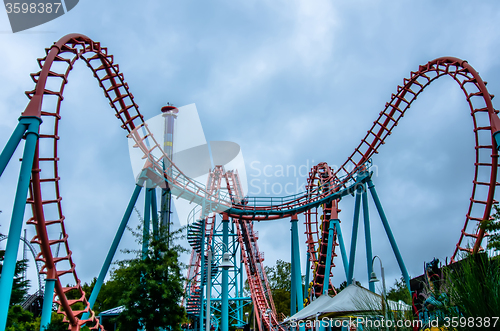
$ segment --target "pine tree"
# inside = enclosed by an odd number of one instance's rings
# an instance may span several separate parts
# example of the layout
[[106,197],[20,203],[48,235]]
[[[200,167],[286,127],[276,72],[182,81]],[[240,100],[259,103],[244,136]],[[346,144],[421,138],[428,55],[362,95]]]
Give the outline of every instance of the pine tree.
[[[29,280],[23,278],[23,272],[27,269],[28,261],[26,260],[17,261],[15,269],[15,275],[13,281],[13,285],[12,289],[10,302],[10,306],[22,303],[25,299],[27,295],[29,288]],[[5,250],[0,250],[0,276],[1,278],[2,267],[5,254]]]
[[[119,268],[113,272],[112,280],[126,285],[119,304],[125,305],[125,310],[119,315],[120,330],[136,330],[143,328],[148,331],[160,328],[171,330],[180,330],[180,326],[185,320],[186,313],[184,308],[180,306],[180,300],[183,294],[183,278],[181,274],[181,265],[178,259],[180,253],[186,249],[176,245],[168,246],[168,242],[172,243],[172,239],[179,235],[181,229],[168,235],[165,230],[161,229],[156,239],[153,235],[148,249],[147,255],[143,260],[141,251],[128,251],[136,254],[136,258],[118,262]],[[134,235],[141,241],[140,229]]]

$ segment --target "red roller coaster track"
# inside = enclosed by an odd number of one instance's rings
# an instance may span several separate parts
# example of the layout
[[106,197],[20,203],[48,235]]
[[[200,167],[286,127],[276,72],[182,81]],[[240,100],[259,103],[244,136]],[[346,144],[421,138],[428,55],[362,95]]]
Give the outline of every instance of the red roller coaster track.
[[[478,251],[485,233],[477,225],[490,217],[497,180],[498,156],[495,140],[491,137],[500,127],[500,122],[485,84],[474,69],[465,61],[449,57],[436,59],[422,66],[399,86],[362,141],[343,165],[335,172],[330,172],[328,165],[320,165],[312,170],[311,180],[304,194],[285,201],[276,198],[274,202],[259,204],[256,199],[244,202],[220,200],[219,196],[211,194],[185,176],[171,162],[165,172],[152,155],[152,149],[161,149],[157,143],[149,150],[142,141],[151,133],[142,136],[137,132],[140,127],[147,128],[122,73],[104,47],[85,36],[73,33],[62,38],[48,49],[45,57],[37,60],[41,70],[31,75],[36,85],[34,90],[25,93],[31,100],[22,116],[35,116],[43,119],[39,141],[48,141],[53,149],[37,148],[33,165],[30,192],[27,202],[31,205],[32,215],[27,222],[36,226],[36,234],[32,241],[40,245],[41,251],[37,258],[44,266],[42,271],[49,278],[56,279],[55,296],[60,307],[59,312],[63,312],[71,330],[79,330],[84,323],[93,323],[92,329],[102,328],[92,312],[88,320],[80,320],[82,314],[90,310],[75,269],[65,227],[59,183],[58,133],[64,89],[68,81],[68,76],[76,60],[82,59],[92,71],[121,124],[144,153],[149,166],[156,172],[167,179],[173,191],[193,202],[208,201],[211,211],[226,211],[229,216],[240,220],[242,225],[249,224],[246,220],[268,220],[286,217],[323,205],[323,223],[321,228],[311,215],[306,220],[309,253],[319,253],[311,258],[321,264],[321,257],[323,253],[325,222],[337,210],[335,194],[349,187],[357,170],[376,153],[417,97],[431,83],[441,76],[451,76],[464,92],[473,119],[476,155],[472,194],[464,225],[453,254],[455,260],[459,251],[467,250],[465,237],[474,241],[473,251]],[[66,253],[63,257],[53,257],[51,248],[60,243],[65,247]],[[64,287],[59,279],[64,275],[72,275],[76,286]],[[42,108],[42,101],[55,98],[55,109]],[[318,283],[329,271],[322,269],[318,265],[315,277]],[[56,234],[62,232],[62,238],[50,238],[48,229],[57,228]],[[69,300],[66,295],[69,291],[78,291],[79,299]],[[483,172],[489,173],[489,178],[483,179]],[[56,89],[49,89],[45,86],[56,86]],[[75,309],[83,305],[84,309]],[[164,155],[164,160],[171,161]],[[270,305],[263,303],[263,307]],[[313,182],[319,180],[319,184]]]

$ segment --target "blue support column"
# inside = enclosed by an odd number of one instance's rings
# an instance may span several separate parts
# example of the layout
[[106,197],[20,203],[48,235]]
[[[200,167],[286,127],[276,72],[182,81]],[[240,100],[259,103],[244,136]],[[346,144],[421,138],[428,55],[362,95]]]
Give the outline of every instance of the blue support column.
[[[203,300],[204,296],[203,279],[205,275],[205,269],[207,268],[205,265],[206,261],[205,260],[205,232],[207,219],[205,218],[203,221],[202,230],[202,234],[200,240],[200,268],[201,266],[200,275],[200,291],[201,289],[200,296],[200,331],[204,331],[204,322],[203,324],[204,316],[204,309]],[[204,210],[205,206],[203,202],[203,209],[201,210]],[[211,252],[214,252],[213,248]]]
[[9,139],[0,156],[0,177],[5,169],[17,147],[23,136],[27,128],[27,126],[20,119],[20,121]]
[[300,258],[299,240],[298,227],[298,220],[296,215],[292,216],[291,223],[292,230],[293,250],[293,257],[291,262],[292,272],[295,274],[294,279],[295,292],[296,298],[292,298],[292,305],[295,301],[297,304],[297,311],[299,311],[303,308],[304,304],[303,299],[302,280]]
[[341,230],[340,224],[340,220],[336,219],[332,220],[334,223],[336,228],[337,236],[340,247],[343,264],[346,278],[347,280],[348,275],[349,265],[349,261],[348,261],[344,242]]
[[373,183],[370,178],[368,181],[368,186],[373,199],[375,203],[376,207],[381,219],[385,230],[396,258],[401,271],[405,280],[407,286],[411,295],[410,279],[408,273],[401,255],[389,224],[376,191]]
[[147,188],[145,192],[145,196],[144,217],[143,233],[142,252],[142,260],[146,259],[148,253],[149,239],[150,222],[151,200],[151,196],[150,189]]
[[355,193],[356,197],[355,198],[354,217],[353,222],[353,227],[351,241],[350,255],[349,264],[349,270],[347,278],[347,284],[349,285],[352,283],[354,267],[355,259],[356,248],[358,229],[359,223],[360,203],[361,193],[360,191],[362,186],[358,186]]
[[291,236],[291,248],[290,253],[291,251],[291,297],[290,312],[290,316],[292,316],[297,312],[296,299],[296,287],[294,267],[294,251],[295,253],[294,244],[293,228],[292,226],[290,230]]
[[[222,290],[221,297],[222,295],[221,318],[221,331],[229,331],[229,314],[228,295],[229,297],[228,288],[228,269],[223,267],[222,274]],[[224,254],[228,248],[229,240],[229,220],[227,214],[224,214],[222,222],[223,222],[223,241],[224,245],[223,252]]]
[[305,276],[305,280],[304,293],[303,295],[304,301],[307,297],[308,299],[308,293],[310,277],[310,254],[311,253],[307,252],[306,257],[306,263]]
[[[243,260],[241,254],[240,256],[240,293],[242,297],[243,295]],[[240,310],[240,314],[242,321],[244,317],[243,309],[245,303],[241,302]],[[240,253],[242,249],[240,246]]]
[[331,262],[332,256],[332,252],[334,236],[334,229],[335,225],[333,221],[334,220],[329,220],[329,231],[327,247],[327,254],[325,268],[325,273],[323,281],[323,295],[328,295],[328,291],[330,275]]
[[[368,205],[367,190],[366,185],[367,184],[363,183],[363,188],[362,201],[363,207],[364,225],[365,231],[366,253],[367,264],[368,282],[371,276],[372,271],[372,261],[373,257],[372,250],[371,236]],[[369,290],[375,294],[375,282],[369,282]]]
[[23,117],[20,122],[28,123],[28,129],[26,133],[26,140],[17,188],[14,203],[7,242],[0,281],[0,330],[4,330],[6,327],[8,311],[15,272],[15,268],[21,234],[28,191],[35,152],[37,144],[39,127],[41,122],[40,118],[34,117],[27,118]]
[[153,235],[155,239],[158,239],[158,213],[156,197],[156,188],[154,188],[150,190],[151,198],[150,196],[151,202],[151,210],[153,230]]
[[[115,236],[107,255],[100,272],[95,285],[90,296],[89,301],[90,308],[92,309],[94,305],[107,273],[118,246],[125,230],[130,217],[142,188],[140,185],[136,185],[133,193]],[[88,319],[90,313],[84,313],[81,319]]]
[[47,328],[51,321],[52,308],[54,291],[56,279],[46,279],[45,281],[44,298],[43,302],[41,319],[40,326],[41,331],[45,330]]

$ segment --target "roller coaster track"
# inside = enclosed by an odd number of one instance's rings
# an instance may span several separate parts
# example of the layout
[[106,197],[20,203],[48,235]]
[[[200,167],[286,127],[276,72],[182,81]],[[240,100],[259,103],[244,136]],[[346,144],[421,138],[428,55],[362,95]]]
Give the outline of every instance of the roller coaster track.
[[[313,273],[313,278],[310,284],[306,284],[309,288],[309,294],[306,302],[310,302],[311,295],[318,297],[323,293],[323,284],[326,273],[330,274],[330,270],[325,270],[327,255],[329,223],[331,219],[338,219],[338,200],[332,200],[331,202],[323,204],[321,208],[316,207],[305,212],[306,238],[307,250]],[[322,188],[337,180],[333,177],[333,170],[325,163],[321,163],[312,168],[310,172],[306,187],[308,192],[312,193],[317,191],[320,192]],[[336,256],[335,249],[338,245],[336,241],[336,230],[334,230],[334,235],[333,250],[331,256],[331,267],[335,267],[333,260]],[[335,294],[335,289],[330,280],[329,287]],[[321,215],[317,215],[320,208]]]
[[[333,173],[332,180],[325,193],[315,193],[311,199],[307,192],[284,198],[246,198],[245,204],[235,204],[227,213],[250,219],[267,220],[285,217],[300,213],[324,203],[328,203],[344,195],[346,189],[355,186],[356,174],[366,162],[370,160],[389,136],[420,93],[435,80],[443,76],[449,76],[456,81],[464,93],[472,115],[475,141],[475,168],[472,193],[464,224],[452,256],[453,262],[460,251],[479,251],[485,232],[479,225],[485,220],[489,220],[494,199],[495,188],[499,185],[497,181],[498,161],[497,145],[494,136],[500,129],[500,120],[492,104],[493,95],[488,93],[486,84],[475,70],[465,61],[450,57],[439,58],[419,67],[418,71],[412,72],[410,78],[403,81],[403,85],[398,86],[396,94],[392,94],[391,99],[385,106],[372,126],[355,150],[338,170]],[[466,237],[475,242],[472,248],[467,247]]]
[[[72,34],[64,37],[46,50],[46,56],[37,60],[41,71],[30,75],[36,84],[34,89],[25,93],[30,100],[21,117],[36,117],[43,120],[34,159],[27,203],[31,205],[32,215],[27,222],[35,226],[36,234],[32,242],[40,245],[41,250],[36,259],[44,264],[41,273],[55,280],[55,298],[72,330],[79,330],[83,324],[91,325],[92,329],[102,328],[89,306],[76,271],[68,241],[60,191],[58,144],[63,92],[74,64],[78,59],[82,59],[92,71],[122,127],[135,142],[134,146],[143,153],[144,163],[143,171],[139,182],[148,185],[162,185],[166,179],[174,195],[203,206],[211,212],[224,212],[237,220],[271,220],[295,215],[320,206],[333,206],[334,201],[355,191],[358,179],[356,175],[363,166],[378,150],[422,91],[435,80],[443,76],[451,76],[464,92],[473,119],[476,155],[472,194],[462,230],[452,258],[456,258],[458,252],[467,250],[478,251],[485,233],[478,225],[489,218],[494,200],[494,194],[497,184],[498,154],[494,137],[500,127],[500,122],[485,83],[474,69],[465,61],[449,57],[436,59],[422,66],[399,86],[359,145],[340,168],[332,174],[332,181],[322,183],[320,187],[310,187],[303,194],[277,198],[233,198],[222,188],[211,192],[201,184],[184,175],[168,157],[154,138],[140,113],[122,73],[107,49],[84,35]],[[52,256],[52,246],[60,244],[64,247],[65,253],[60,257]],[[61,277],[72,277],[75,286],[64,287],[61,282]],[[79,293],[79,298],[70,301],[66,295],[70,291]],[[314,247],[309,248],[311,252],[321,246],[318,239],[314,239]],[[62,238],[50,238],[49,233],[62,233]],[[89,319],[81,320],[83,312],[90,312]],[[473,248],[468,248],[466,238],[474,242]],[[484,172],[490,175],[484,178]]]
[[[264,259],[264,254],[260,252],[257,244],[258,233],[253,230],[253,222],[232,218],[236,225],[238,239],[241,249],[242,259],[244,263],[259,330],[265,325],[268,329],[279,324],[273,299],[263,263]],[[201,247],[202,237],[207,238],[203,241],[205,246],[210,247],[213,239],[216,215],[210,210],[205,209],[201,206],[196,206],[191,212],[189,217],[191,221],[188,230],[188,240],[193,248],[188,269],[185,289],[186,297],[185,307],[190,315],[199,316],[201,303],[201,290],[205,283],[200,276],[202,251]],[[207,182],[208,193],[212,193],[225,187],[232,201],[241,201],[243,196],[241,185],[237,171],[225,171],[222,166],[216,166],[209,174]],[[264,314],[268,309],[272,310],[273,314]],[[214,272],[213,277],[218,273]],[[204,280],[207,274],[204,273]]]
[[[24,239],[26,238],[20,237],[21,241],[23,241],[24,245],[29,249],[32,255],[35,260],[35,265],[37,273],[38,288],[37,292],[41,292],[43,295],[44,287],[43,276],[40,272],[43,266],[40,261],[37,261],[36,258],[38,254],[34,246],[27,240]],[[9,237],[0,233],[0,242],[5,240]]]

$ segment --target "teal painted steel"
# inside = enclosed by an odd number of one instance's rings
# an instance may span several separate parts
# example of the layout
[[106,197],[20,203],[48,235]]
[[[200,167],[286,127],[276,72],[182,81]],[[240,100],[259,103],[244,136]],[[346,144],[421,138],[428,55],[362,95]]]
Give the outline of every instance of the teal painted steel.
[[333,221],[334,221],[336,227],[337,237],[340,247],[343,264],[346,278],[346,280],[348,276],[349,264],[347,257],[345,246],[341,230],[340,224],[340,220],[336,219],[332,220]]
[[334,229],[335,225],[333,221],[329,219],[329,230],[327,248],[327,254],[325,266],[325,272],[323,282],[323,295],[327,295],[328,293],[329,281],[330,277],[330,273],[332,254],[334,235]]
[[56,280],[54,279],[45,279],[45,289],[42,310],[40,326],[41,331],[45,330],[51,322],[52,307],[55,284]]
[[387,235],[394,253],[396,257],[397,261],[406,283],[407,287],[411,295],[410,279],[406,268],[400,252],[385,214],[378,196],[373,183],[370,178],[368,181],[368,186],[373,199]]
[[304,293],[303,295],[304,301],[307,297],[308,299],[308,293],[310,277],[310,262],[311,264],[310,258],[310,254],[311,253],[307,252],[306,256],[306,260],[305,279]]
[[[367,193],[367,188],[365,183],[363,183],[362,205],[363,205],[364,226],[365,230],[366,253],[367,265],[368,281],[370,280],[371,274],[373,270],[372,267],[372,261],[373,255],[372,251],[371,234],[370,228],[369,213]],[[369,282],[369,290],[375,293],[375,285],[373,282]]]
[[26,133],[26,140],[17,188],[14,203],[5,253],[0,281],[0,293],[2,293],[0,300],[0,330],[4,330],[6,327],[8,311],[10,300],[10,294],[12,290],[13,280],[15,273],[15,268],[22,229],[25,210],[26,202],[35,152],[37,144],[39,128],[41,120],[35,117],[30,117],[23,120],[28,126]]
[[500,150],[500,131],[495,131],[497,132],[493,133],[493,137],[496,143],[496,149],[499,150]]
[[[90,310],[92,309],[104,281],[104,279],[109,269],[111,263],[127,225],[142,188],[142,186],[136,185],[133,193],[115,236],[107,255],[89,299]],[[90,313],[84,313],[81,319],[88,319]]]
[[[203,300],[204,300],[203,282],[205,271],[206,266],[205,265],[205,247],[206,225],[207,219],[205,218],[202,223],[202,233],[200,241],[200,248],[201,246],[200,255],[200,309],[200,313],[199,318],[200,326],[199,330],[204,330],[203,326],[204,312]],[[202,205],[204,211],[205,208],[205,204]],[[213,253],[213,248],[212,251]]]
[[346,281],[349,286],[352,282],[354,268],[356,249],[357,238],[359,222],[360,207],[360,203],[361,191],[360,193],[361,186],[358,186],[356,192],[354,212],[353,227],[351,241],[350,251],[349,266],[349,270],[347,279]]
[[150,189],[147,188],[145,192],[144,218],[143,230],[142,255],[142,260],[146,259],[148,253],[149,239],[150,224],[151,204],[151,196]]
[[24,125],[20,119],[20,121],[9,139],[0,156],[0,177],[5,169],[17,147],[23,136],[27,128],[25,124]]
[[[222,273],[222,291],[221,296],[222,300],[221,315],[221,325],[222,331],[229,331],[229,312],[228,295],[229,297],[228,288],[228,268],[223,268]],[[222,221],[223,225],[223,241],[224,245],[223,252],[224,253],[228,250],[229,240],[229,220],[225,216]]]
[[157,189],[153,188],[150,193],[152,195],[150,196],[151,202],[152,223],[153,231],[153,235],[155,239],[158,239],[158,213],[156,195],[156,190]]
[[[332,189],[331,194],[317,200],[309,202],[307,192],[305,192],[288,197],[271,199],[273,198],[261,197],[246,197],[244,201],[249,203],[236,208],[234,207],[226,210],[226,213],[232,216],[235,215],[252,216],[267,216],[290,217],[290,215],[300,214],[306,211],[324,204],[329,204],[334,200],[339,199],[350,194],[354,194],[360,183],[367,181],[369,174],[366,172],[359,175],[356,182],[343,189],[339,184],[338,191]],[[288,201],[295,201],[292,208],[283,208],[283,204]],[[266,203],[270,203],[270,209],[254,209],[250,206],[266,206]]]
[[292,232],[293,248],[293,257],[291,262],[292,264],[292,273],[295,273],[294,280],[295,288],[296,288],[295,292],[296,298],[292,300],[292,303],[297,302],[297,312],[301,310],[304,306],[303,294],[302,287],[302,280],[300,258],[300,252],[298,226],[298,218],[292,218],[291,221]]
[[295,242],[294,244],[293,227],[291,223],[290,233],[291,235],[291,247],[290,251],[291,255],[291,297],[290,312],[290,316],[292,316],[297,312],[296,299],[296,284],[295,280],[294,263],[294,254],[295,250],[294,248]]

